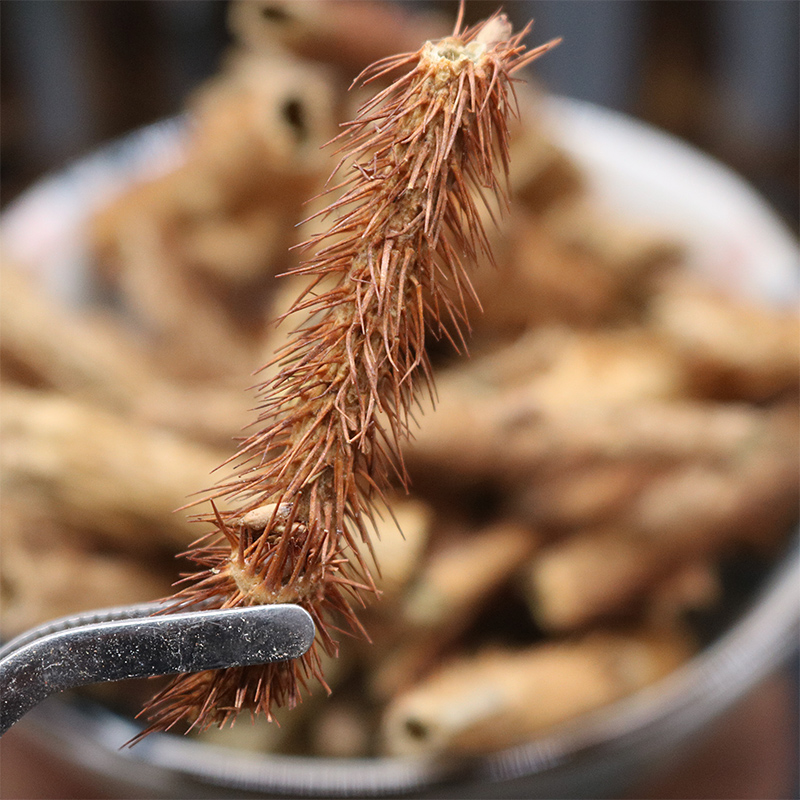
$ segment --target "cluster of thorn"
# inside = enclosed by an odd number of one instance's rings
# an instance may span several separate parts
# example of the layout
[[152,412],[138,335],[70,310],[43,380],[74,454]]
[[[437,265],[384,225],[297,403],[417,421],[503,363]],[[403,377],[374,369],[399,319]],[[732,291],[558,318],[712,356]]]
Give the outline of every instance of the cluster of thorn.
[[[210,494],[215,531],[209,544],[199,543],[189,556],[200,568],[174,597],[176,609],[202,602],[219,608],[292,601],[310,612],[318,629],[316,643],[303,659],[178,677],[148,704],[148,733],[184,722],[200,728],[230,721],[243,709],[270,715],[272,707],[294,705],[313,677],[323,682],[319,649],[335,654],[334,630],[365,635],[352,607],[377,591],[363,554],[377,509],[392,481],[407,482],[398,444],[407,436],[418,385],[433,390],[425,346],[426,329],[462,340],[466,297],[474,294],[463,265],[489,251],[474,199],[482,189],[504,196],[495,171],[508,171],[508,118],[513,100],[512,73],[539,55],[548,45],[526,53],[522,40],[529,28],[514,36],[504,15],[496,15],[480,25],[436,42],[429,42],[419,51],[378,61],[360,77],[366,84],[401,69],[405,74],[366,103],[339,137],[341,160],[334,173],[348,177],[328,190],[338,197],[322,214],[333,219],[328,231],[305,243],[315,254],[292,272],[309,278],[309,286],[287,314],[304,320],[278,355],[276,376],[260,387],[261,406],[256,432],[240,447],[233,476]],[[237,510],[219,512],[213,502],[222,497]]]

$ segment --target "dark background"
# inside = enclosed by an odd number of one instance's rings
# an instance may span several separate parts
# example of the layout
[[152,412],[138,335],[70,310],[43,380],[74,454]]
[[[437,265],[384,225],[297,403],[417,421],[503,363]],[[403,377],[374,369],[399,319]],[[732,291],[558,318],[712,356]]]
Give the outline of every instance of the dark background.
[[[533,17],[536,21],[532,43],[563,35],[564,43],[537,64],[538,73],[552,91],[596,102],[632,114],[685,138],[738,170],[766,195],[795,231],[799,230],[798,98],[800,4],[792,0],[513,0],[504,6],[519,25]],[[1,0],[0,5],[1,110],[0,153],[2,203],[6,203],[40,175],[130,129],[177,112],[190,89],[215,70],[229,39],[225,26],[226,3],[221,0]],[[468,22],[493,12],[498,3],[473,0],[467,4]],[[455,12],[456,2],[420,2],[406,4]]]

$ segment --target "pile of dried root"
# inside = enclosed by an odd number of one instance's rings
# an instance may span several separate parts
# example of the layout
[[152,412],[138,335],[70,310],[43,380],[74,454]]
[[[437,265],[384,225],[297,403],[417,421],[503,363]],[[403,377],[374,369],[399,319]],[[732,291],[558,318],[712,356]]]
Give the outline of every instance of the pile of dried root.
[[[489,233],[498,265],[478,264],[472,275],[483,311],[472,309],[471,360],[460,358],[444,338],[430,349],[439,407],[417,415],[420,426],[402,454],[411,478],[411,496],[398,491],[374,540],[381,598],[360,615],[374,643],[346,639],[325,672],[334,696],[318,691],[280,722],[201,734],[249,748],[343,756],[440,750],[482,752],[518,742],[656,681],[690,656],[698,644],[686,614],[718,606],[724,595],[719,565],[735,556],[767,560],[778,552],[796,515],[797,473],[798,318],[724,294],[687,272],[681,243],[611,214],[590,194],[583,176],[538,121],[536,92],[519,85],[521,120],[511,132],[511,209]],[[358,28],[348,22],[352,3],[322,14],[318,5],[271,2],[233,5],[230,22],[239,41],[220,73],[189,100],[191,127],[179,169],[132,187],[91,221],[96,283],[121,299],[126,315],[102,306],[80,312],[56,305],[25,276],[27,265],[3,264],[2,359],[2,629],[5,636],[66,612],[164,596],[175,576],[172,558],[200,534],[176,508],[208,483],[250,417],[249,377],[282,345],[287,332],[271,323],[302,291],[302,278],[275,278],[298,262],[290,246],[318,232],[314,222],[295,228],[311,212],[332,164],[322,146],[364,97],[344,91],[351,78],[371,61],[447,33],[448,25],[377,4],[358,3]]]

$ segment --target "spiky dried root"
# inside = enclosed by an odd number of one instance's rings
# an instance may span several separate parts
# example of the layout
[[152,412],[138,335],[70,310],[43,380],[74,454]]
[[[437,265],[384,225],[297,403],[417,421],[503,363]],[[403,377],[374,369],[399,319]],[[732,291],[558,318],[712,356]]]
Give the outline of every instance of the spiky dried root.
[[496,168],[508,174],[508,118],[513,100],[512,74],[549,48],[553,42],[526,53],[522,40],[531,26],[514,36],[504,15],[497,14],[480,25],[437,42],[427,42],[420,51],[379,61],[361,76],[365,84],[402,68],[408,72],[365,104],[340,137],[342,158],[334,174],[347,170],[346,180],[328,190],[342,194],[322,213],[334,218],[329,230],[306,244],[317,252],[293,272],[310,278],[309,287],[288,314],[306,316],[278,357],[279,373],[262,386],[258,431],[241,446],[234,475],[210,492],[210,501],[223,496],[238,510],[205,516],[216,527],[216,538],[188,555],[202,570],[183,579],[188,585],[175,595],[175,609],[203,601],[217,608],[292,601],[309,610],[317,626],[316,644],[302,660],[178,677],[148,704],[149,732],[184,722],[199,728],[230,721],[243,709],[269,714],[272,707],[294,705],[312,677],[323,682],[318,647],[335,654],[334,630],[346,629],[365,636],[351,605],[377,591],[360,548],[369,546],[370,522],[393,474],[406,484],[398,443],[409,434],[409,411],[419,384],[432,390],[431,372],[425,351],[425,331],[458,330],[465,321],[465,298],[474,294],[462,262],[490,253],[472,193],[484,189],[503,195]]

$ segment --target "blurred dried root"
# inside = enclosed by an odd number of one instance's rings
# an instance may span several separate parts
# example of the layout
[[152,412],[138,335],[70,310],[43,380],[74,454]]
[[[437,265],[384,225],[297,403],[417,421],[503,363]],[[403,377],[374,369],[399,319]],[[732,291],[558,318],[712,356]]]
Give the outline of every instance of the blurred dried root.
[[396,698],[386,713],[383,729],[387,752],[402,755],[442,750],[476,754],[522,742],[570,719],[608,704],[666,675],[690,655],[691,649],[682,633],[667,629],[650,632],[645,630],[630,634],[596,633],[574,641],[541,645],[522,650],[489,649],[472,656],[454,660],[412,689]]
[[38,499],[30,498],[28,502],[17,497],[0,505],[2,520],[2,559],[0,563],[0,626],[6,639],[61,615],[66,615],[89,609],[149,601],[166,593],[171,581],[171,574],[153,558],[131,552],[129,547],[92,541],[83,530],[73,528],[50,509],[44,508]]
[[315,193],[328,165],[319,148],[335,134],[335,99],[330,82],[321,71],[303,63],[267,55],[233,53],[222,73],[199,90],[188,106],[192,121],[182,165],[175,171],[135,188],[99,214],[93,222],[94,249],[107,277],[121,291],[174,371],[183,376],[204,377],[247,374],[256,368],[260,339],[267,321],[274,275],[294,264],[288,248],[300,241],[294,227],[302,217],[302,202]]
[[[672,271],[682,254],[678,243],[646,228],[620,220],[588,199],[564,162],[569,163],[561,152],[538,146],[529,136],[522,139],[547,162],[539,167],[546,174],[529,176],[529,183],[515,186],[512,171],[512,219],[496,249],[502,256],[496,270],[484,269],[476,273],[476,287],[483,311],[475,316],[475,335],[478,345],[515,338],[534,326],[551,323],[586,328],[637,321],[642,315],[659,277]],[[533,207],[532,197],[540,197],[544,207]]]
[[782,397],[795,398],[800,387],[800,318],[794,310],[770,308],[742,301],[716,290],[691,276],[681,273],[670,277],[653,297],[648,314],[650,326],[670,341],[683,357],[695,391],[703,395],[723,400],[740,399],[760,402]]
[[108,312],[80,312],[60,306],[17,266],[7,265],[0,270],[4,307],[0,316],[0,364],[3,380],[34,389],[53,390],[86,402],[93,403],[146,424],[179,432],[189,438],[215,445],[226,446],[246,423],[251,400],[242,389],[243,381],[181,382],[164,373],[145,341]]
[[[612,506],[616,486],[624,501],[642,480],[677,466],[705,462],[723,463],[744,453],[763,431],[776,430],[767,436],[766,450],[788,457],[795,445],[791,415],[740,402],[719,403],[690,396],[691,379],[684,359],[664,341],[643,328],[580,333],[548,328],[536,330],[510,347],[441,374],[437,415],[422,415],[420,428],[406,455],[412,471],[421,480],[430,480],[434,473],[442,475],[441,482],[490,482],[532,490],[537,501],[528,503],[537,519],[562,512],[547,510],[561,505],[567,517],[571,507],[557,498],[571,480],[581,481],[583,502],[589,505],[591,484]],[[589,518],[575,508],[569,522],[589,522]],[[563,478],[567,483],[558,488],[552,483]]]
[[[497,264],[471,271],[484,314],[473,314],[472,360],[455,362],[447,336],[431,350],[438,395],[437,409],[415,414],[421,426],[402,454],[412,478],[413,497],[392,496],[374,539],[382,598],[363,614],[374,644],[342,642],[340,658],[325,667],[334,698],[316,692],[276,727],[237,726],[235,747],[336,756],[445,751],[476,753],[520,742],[634,691],[689,657],[695,645],[683,626],[687,612],[726,601],[718,565],[729,558],[775,558],[798,514],[799,315],[727,294],[687,273],[680,241],[603,208],[577,165],[551,138],[538,112],[541,94],[519,87],[522,122],[511,133],[510,209],[491,238]],[[449,23],[378,2],[232,2],[230,24],[237,42],[220,72],[190,99],[183,161],[172,173],[133,186],[94,218],[91,231],[98,283],[112,289],[122,308],[64,309],[10,265],[3,267],[0,322],[2,503],[1,622],[4,636],[65,612],[163,596],[174,567],[171,557],[204,532],[173,511],[206,485],[248,418],[250,374],[274,357],[291,327],[272,323],[300,293],[296,279],[275,279],[298,260],[291,246],[315,233],[320,221],[295,226],[319,209],[316,195],[333,162],[322,146],[359,100],[345,94],[345,84],[372,61],[449,31]],[[229,732],[203,734],[230,746]]]
[[382,628],[378,623],[376,638],[379,649],[377,653],[367,652],[367,657],[379,658],[369,684],[374,697],[384,700],[413,683],[439,661],[442,655],[459,640],[489,600],[505,587],[537,548],[540,538],[534,530],[509,522],[500,522],[471,532],[452,537],[433,549],[408,582],[399,608],[376,609],[377,616],[389,615]]
[[348,83],[368,65],[380,59],[401,52],[414,52],[423,41],[449,35],[453,26],[449,19],[428,10],[416,9],[413,13],[398,5],[372,0],[343,0],[332,5],[329,0],[246,0],[232,3],[229,18],[229,28],[239,42],[251,51],[272,53],[278,51],[290,52],[303,59],[322,62],[344,74]]
[[138,424],[104,409],[59,395],[3,386],[1,407],[3,423],[0,433],[0,463],[2,467],[2,490],[4,497],[25,496],[35,500],[35,505],[53,518],[129,551],[169,549],[182,551],[198,534],[185,515],[172,512],[205,482],[220,462],[220,452],[182,439],[169,432]]

